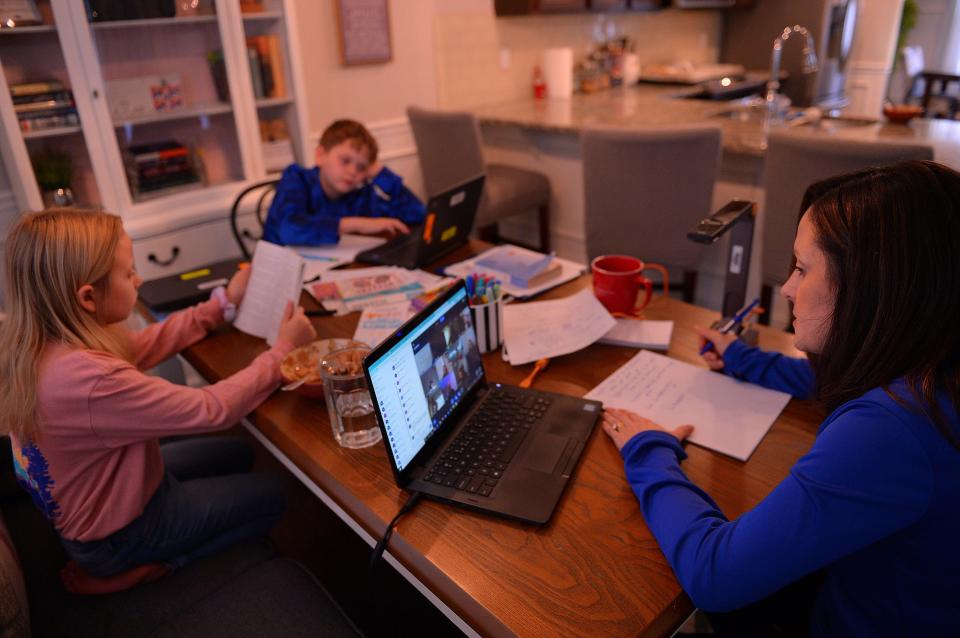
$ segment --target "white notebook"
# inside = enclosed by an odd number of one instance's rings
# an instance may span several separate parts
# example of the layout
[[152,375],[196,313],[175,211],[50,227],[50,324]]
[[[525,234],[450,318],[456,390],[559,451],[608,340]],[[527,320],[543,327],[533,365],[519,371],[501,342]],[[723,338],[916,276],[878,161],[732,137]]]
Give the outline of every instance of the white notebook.
[[691,423],[695,429],[689,441],[742,460],[747,460],[791,398],[789,394],[764,388],[661,355],[643,350],[587,394],[584,398],[602,401],[604,406],[630,410],[667,428]]
[[304,259],[291,250],[262,240],[257,243],[251,266],[252,273],[234,323],[235,328],[252,335],[263,338],[271,345],[276,341],[287,301],[292,301],[296,306],[299,302],[305,264]]

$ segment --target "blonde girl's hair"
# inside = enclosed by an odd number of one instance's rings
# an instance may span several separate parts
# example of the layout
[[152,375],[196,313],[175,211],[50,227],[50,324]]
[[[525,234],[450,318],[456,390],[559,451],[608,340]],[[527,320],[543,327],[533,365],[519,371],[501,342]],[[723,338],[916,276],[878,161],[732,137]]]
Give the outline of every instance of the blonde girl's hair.
[[23,215],[8,234],[5,250],[7,316],[0,326],[0,434],[12,434],[21,441],[36,441],[39,437],[37,423],[39,362],[47,344],[57,342],[76,348],[104,351],[126,359],[130,357],[124,333],[115,326],[106,325],[80,305],[77,292],[82,285],[91,284],[105,295],[108,278],[123,230],[120,218],[108,213],[76,209],[56,208]]

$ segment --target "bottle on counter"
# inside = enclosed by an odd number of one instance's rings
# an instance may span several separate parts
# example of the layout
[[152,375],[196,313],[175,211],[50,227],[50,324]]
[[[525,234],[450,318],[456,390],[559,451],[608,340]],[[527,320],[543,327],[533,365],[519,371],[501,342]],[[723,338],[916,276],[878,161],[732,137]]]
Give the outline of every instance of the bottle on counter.
[[546,85],[540,66],[536,65],[533,70],[533,76],[532,83],[534,98],[537,99],[543,99],[546,95]]

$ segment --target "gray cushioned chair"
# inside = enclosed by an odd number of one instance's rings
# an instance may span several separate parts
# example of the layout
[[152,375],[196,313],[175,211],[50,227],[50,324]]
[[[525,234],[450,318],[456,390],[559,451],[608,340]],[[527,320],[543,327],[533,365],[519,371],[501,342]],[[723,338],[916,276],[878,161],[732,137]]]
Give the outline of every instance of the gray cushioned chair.
[[601,254],[625,254],[683,270],[683,291],[685,300],[692,301],[703,246],[687,239],[686,235],[696,227],[698,221],[711,213],[713,190],[720,163],[721,131],[715,125],[637,129],[586,128],[581,135],[584,187],[586,244],[589,260]]
[[482,153],[480,132],[476,119],[471,113],[434,111],[416,107],[408,107],[407,112],[417,147],[419,160],[426,190],[429,196],[440,193],[481,173],[486,175],[483,194],[475,225],[481,238],[494,242],[500,241],[497,222],[514,215],[534,211],[538,212],[540,245],[534,248],[548,253],[550,249],[549,199],[551,194],[549,180],[541,173],[517,167],[493,163],[485,164]]
[[[933,158],[932,148],[923,145],[849,141],[832,138],[800,136],[785,132],[770,134],[765,159],[765,197],[763,210],[761,303],[766,309],[771,307],[773,287],[782,284],[789,276],[793,252],[793,245],[803,194],[812,182],[841,174],[871,167],[888,165],[907,160],[929,160]],[[760,316],[762,321],[769,321],[769,313]]]

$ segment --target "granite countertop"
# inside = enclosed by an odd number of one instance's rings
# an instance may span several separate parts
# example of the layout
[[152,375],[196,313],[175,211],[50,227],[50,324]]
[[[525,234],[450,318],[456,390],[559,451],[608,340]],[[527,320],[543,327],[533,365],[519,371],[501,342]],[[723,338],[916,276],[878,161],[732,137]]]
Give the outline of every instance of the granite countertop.
[[[759,121],[725,115],[737,107],[727,102],[682,98],[692,90],[680,86],[638,85],[589,94],[576,94],[569,99],[528,100],[480,107],[474,111],[482,125],[503,125],[518,126],[550,133],[577,134],[583,127],[599,125],[630,128],[715,123],[723,129],[723,151],[761,156],[765,148],[764,126]],[[803,136],[824,136],[868,142],[923,143],[933,146],[937,160],[960,170],[960,121],[916,119],[907,125],[895,125],[880,121],[838,118],[824,118],[819,124],[790,127],[789,133]]]

